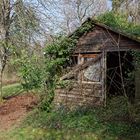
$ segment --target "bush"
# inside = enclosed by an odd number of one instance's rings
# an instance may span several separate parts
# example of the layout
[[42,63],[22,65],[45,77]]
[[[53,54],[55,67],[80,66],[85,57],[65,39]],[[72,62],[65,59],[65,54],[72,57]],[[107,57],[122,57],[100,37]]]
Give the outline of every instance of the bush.
[[41,87],[44,80],[44,70],[42,62],[40,63],[41,59],[40,61],[37,56],[35,54],[29,55],[27,51],[23,50],[22,53],[22,54],[21,58],[20,58],[15,61],[19,66],[19,76],[20,76],[22,80],[21,81],[21,85],[24,87],[22,88],[28,91],[29,90],[42,88]]

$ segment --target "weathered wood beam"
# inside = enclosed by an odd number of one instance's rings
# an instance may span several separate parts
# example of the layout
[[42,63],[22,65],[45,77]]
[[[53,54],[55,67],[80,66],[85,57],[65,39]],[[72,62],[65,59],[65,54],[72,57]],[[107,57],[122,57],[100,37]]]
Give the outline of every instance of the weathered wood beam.
[[97,62],[102,56],[102,54],[98,54],[100,55],[96,55],[98,56],[94,59],[86,62],[82,64],[80,64],[74,67],[73,70],[72,70],[68,73],[60,78],[60,80],[64,80],[67,79],[74,77],[77,73],[83,70],[92,64]]

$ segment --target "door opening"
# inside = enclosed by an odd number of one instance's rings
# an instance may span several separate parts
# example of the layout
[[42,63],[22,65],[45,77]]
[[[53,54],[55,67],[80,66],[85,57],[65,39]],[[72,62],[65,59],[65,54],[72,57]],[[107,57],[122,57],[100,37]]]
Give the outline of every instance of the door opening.
[[[126,93],[129,98],[129,99],[133,100],[135,95],[135,80],[133,74],[134,68],[133,61],[133,57],[129,51],[122,51],[120,52],[108,52],[107,55],[107,93],[108,97],[110,97],[118,95],[124,95],[124,87],[125,89]],[[121,70],[120,67],[122,68],[122,71],[119,70]],[[123,82],[122,80],[123,78]],[[124,86],[123,85],[124,83]]]

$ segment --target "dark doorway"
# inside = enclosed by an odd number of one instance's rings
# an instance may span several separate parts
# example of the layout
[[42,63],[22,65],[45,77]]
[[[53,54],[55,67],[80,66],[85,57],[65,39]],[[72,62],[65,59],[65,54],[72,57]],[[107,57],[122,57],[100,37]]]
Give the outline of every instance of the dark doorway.
[[[108,52],[107,55],[107,93],[109,97],[115,96],[118,95],[124,95],[124,90],[123,85],[124,83],[125,90],[129,98],[134,98],[135,93],[134,80],[133,72],[134,70],[133,62],[133,58],[131,54],[131,52],[127,51],[122,51],[120,52]],[[120,67],[122,68],[122,72],[120,71]],[[123,81],[122,83],[122,79],[123,77]]]

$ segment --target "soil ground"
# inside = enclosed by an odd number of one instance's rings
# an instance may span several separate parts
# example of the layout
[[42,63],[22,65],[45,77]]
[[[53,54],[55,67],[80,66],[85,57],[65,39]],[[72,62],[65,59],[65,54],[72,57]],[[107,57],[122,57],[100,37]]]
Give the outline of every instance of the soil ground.
[[0,131],[4,131],[8,130],[14,126],[16,126],[20,124],[20,123],[25,117],[29,111],[31,111],[34,106],[37,105],[38,101],[38,99],[35,95],[30,93],[31,94],[27,94],[16,96],[17,97],[12,97],[6,100],[2,103],[0,105]]

